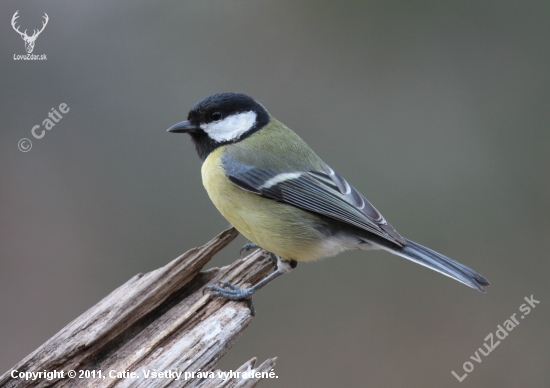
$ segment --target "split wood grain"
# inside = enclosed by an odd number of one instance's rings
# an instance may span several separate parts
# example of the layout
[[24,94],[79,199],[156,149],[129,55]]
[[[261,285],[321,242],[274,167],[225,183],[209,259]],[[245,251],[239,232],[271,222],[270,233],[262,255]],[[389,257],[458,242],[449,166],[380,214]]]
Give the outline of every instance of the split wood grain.
[[[0,377],[0,387],[12,388],[35,387],[198,387],[254,387],[260,378],[223,380],[192,378],[183,381],[184,372],[212,371],[218,361],[232,346],[251,321],[250,311],[244,302],[229,301],[203,292],[205,286],[218,283],[222,279],[240,286],[253,285],[273,270],[273,265],[265,251],[258,251],[225,267],[199,272],[210,259],[237,237],[238,233],[234,228],[229,228],[201,247],[190,250],[163,267],[149,273],[137,275],[115,290],[94,306],[70,323],[45,343]],[[10,375],[12,369],[20,372],[59,371],[77,370],[77,378],[66,378],[50,381],[43,378],[32,380],[13,379]],[[154,370],[158,372],[170,370],[183,372],[179,381],[172,378],[144,378],[145,372]],[[106,379],[78,378],[79,370],[101,370]],[[109,376],[109,370],[134,372],[139,378],[118,378]],[[255,371],[270,371],[275,363],[275,359],[269,359],[259,366]],[[238,369],[243,371],[254,369],[255,358]]]

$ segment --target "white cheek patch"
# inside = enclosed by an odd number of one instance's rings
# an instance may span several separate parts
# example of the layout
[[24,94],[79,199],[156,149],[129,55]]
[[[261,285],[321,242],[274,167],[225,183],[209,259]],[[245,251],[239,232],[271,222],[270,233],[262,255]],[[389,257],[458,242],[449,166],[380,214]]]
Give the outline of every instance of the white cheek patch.
[[244,112],[229,116],[219,121],[206,124],[201,124],[200,127],[207,133],[209,137],[218,142],[230,141],[237,139],[249,130],[255,125],[257,116],[255,112],[251,111],[248,112]]

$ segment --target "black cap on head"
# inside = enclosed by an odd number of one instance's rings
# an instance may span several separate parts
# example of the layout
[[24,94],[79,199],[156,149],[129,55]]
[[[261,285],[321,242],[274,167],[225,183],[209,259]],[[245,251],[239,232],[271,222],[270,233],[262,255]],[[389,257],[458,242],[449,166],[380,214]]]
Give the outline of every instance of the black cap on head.
[[245,94],[231,92],[219,93],[208,96],[199,101],[191,110],[188,115],[188,120],[195,125],[206,124],[211,122],[220,120],[217,116],[215,121],[211,116],[213,112],[218,112],[221,114],[221,120],[230,116],[240,113],[252,111],[258,115],[258,122],[264,121],[267,123],[269,120],[268,114],[264,107],[251,97]]

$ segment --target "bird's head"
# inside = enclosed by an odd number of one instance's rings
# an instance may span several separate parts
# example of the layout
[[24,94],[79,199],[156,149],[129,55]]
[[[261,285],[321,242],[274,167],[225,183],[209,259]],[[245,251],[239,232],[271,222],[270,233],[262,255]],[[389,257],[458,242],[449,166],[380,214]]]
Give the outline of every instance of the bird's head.
[[199,101],[189,112],[187,120],[174,125],[167,130],[173,133],[189,133],[194,141],[199,157],[203,160],[215,149],[219,146],[240,141],[254,133],[269,123],[269,114],[263,106],[252,98],[244,94],[234,93],[218,93],[206,97]]

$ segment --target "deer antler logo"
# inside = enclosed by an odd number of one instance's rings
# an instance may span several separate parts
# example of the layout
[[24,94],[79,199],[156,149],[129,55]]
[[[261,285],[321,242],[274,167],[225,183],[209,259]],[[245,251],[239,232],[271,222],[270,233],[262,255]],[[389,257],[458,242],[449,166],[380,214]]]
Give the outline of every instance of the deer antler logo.
[[20,32],[18,27],[16,27],[16,19],[19,18],[18,11],[12,16],[11,24],[14,30],[20,34],[25,43],[25,48],[28,54],[32,53],[34,48],[36,39],[44,29],[48,22],[49,18],[47,14],[43,16],[45,20],[40,30],[34,30],[33,35],[28,37],[27,30]]

